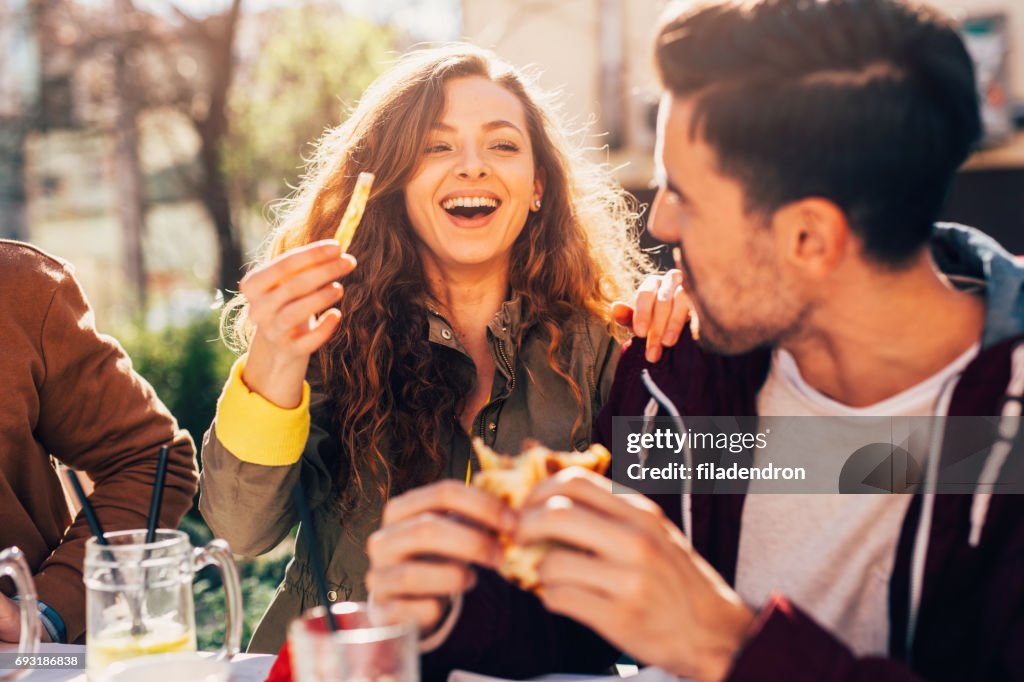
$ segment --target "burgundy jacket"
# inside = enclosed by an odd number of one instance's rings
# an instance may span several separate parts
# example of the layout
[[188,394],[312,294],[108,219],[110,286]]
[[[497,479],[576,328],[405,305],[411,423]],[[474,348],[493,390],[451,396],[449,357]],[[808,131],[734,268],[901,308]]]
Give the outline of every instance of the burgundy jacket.
[[[904,519],[889,588],[889,657],[856,658],[840,641],[779,594],[761,609],[755,633],[741,652],[728,679],[736,682],[751,680],[1024,680],[1024,495],[992,495],[977,548],[968,543],[973,495],[937,494],[934,503],[917,624],[910,656],[906,648],[910,595],[911,557],[924,497],[916,495]],[[684,415],[754,415],[756,395],[769,367],[767,351],[732,358],[710,357],[691,343],[682,344],[653,366],[643,360],[643,342],[625,351],[608,408],[601,414],[597,427],[602,442],[611,442],[612,415],[640,414],[650,397],[639,377],[644,368]],[[734,584],[744,495],[695,495],[692,504],[694,546],[730,584]],[[1024,339],[1024,334],[986,349],[968,366],[954,390],[949,416],[1000,415],[1011,370],[1011,353]],[[676,525],[681,525],[679,495],[653,496]],[[1012,455],[1019,460],[1023,443],[1020,437]],[[721,386],[719,391],[698,390],[702,386]],[[672,378],[684,376],[691,378],[684,383]]]

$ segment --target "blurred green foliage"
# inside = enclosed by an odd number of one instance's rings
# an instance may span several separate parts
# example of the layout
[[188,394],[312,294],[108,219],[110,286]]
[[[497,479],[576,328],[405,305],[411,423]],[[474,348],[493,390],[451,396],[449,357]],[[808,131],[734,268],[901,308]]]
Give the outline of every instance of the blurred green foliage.
[[240,64],[227,106],[232,127],[224,154],[226,174],[231,180],[235,201],[257,210],[271,200],[286,196],[298,181],[303,162],[312,152],[311,144],[329,127],[341,123],[369,84],[397,55],[397,42],[393,30],[347,14],[341,7],[305,4],[269,10],[277,14],[260,22],[259,50],[253,61]]
[[[199,446],[203,435],[213,419],[220,390],[228,374],[234,356],[218,338],[218,313],[212,312],[185,325],[154,332],[136,328],[117,334],[132,358],[135,369],[153,385],[161,399],[176,417],[182,427],[188,429]],[[239,567],[244,605],[243,649],[247,645],[256,624],[269,603],[284,574],[285,567],[292,554],[292,541],[290,537],[273,551],[255,559],[236,558]],[[204,569],[196,581],[194,590],[198,644],[200,649],[210,650],[218,648],[223,641],[225,620],[224,596],[219,575],[213,568]],[[194,504],[179,527],[190,535],[193,545],[200,546],[213,539],[211,533]]]
[[153,385],[162,401],[177,419],[181,427],[187,429],[199,445],[200,439],[212,421],[221,387],[226,379],[234,357],[219,338],[219,313],[211,311],[209,315],[197,318],[187,324],[158,331],[148,331],[138,327],[124,331],[118,335],[132,359],[134,368]]

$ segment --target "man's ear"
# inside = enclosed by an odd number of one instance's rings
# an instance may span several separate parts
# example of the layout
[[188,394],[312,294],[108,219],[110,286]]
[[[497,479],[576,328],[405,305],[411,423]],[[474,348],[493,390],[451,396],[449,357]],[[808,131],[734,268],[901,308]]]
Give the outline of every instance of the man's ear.
[[849,224],[845,214],[833,201],[818,197],[807,197],[782,206],[773,214],[771,222],[779,254],[788,262],[811,278],[820,279],[828,275],[840,265],[851,244],[851,236]]

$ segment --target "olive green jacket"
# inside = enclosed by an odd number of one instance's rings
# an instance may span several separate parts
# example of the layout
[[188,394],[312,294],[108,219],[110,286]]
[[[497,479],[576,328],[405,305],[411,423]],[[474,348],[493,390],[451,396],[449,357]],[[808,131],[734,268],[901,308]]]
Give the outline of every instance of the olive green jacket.
[[[216,421],[206,433],[202,449],[200,510],[216,536],[226,539],[236,553],[252,557],[272,550],[298,522],[290,494],[299,478],[312,508],[319,553],[324,559],[330,600],[364,600],[367,595],[363,581],[369,565],[364,546],[369,535],[378,528],[384,500],[374,497],[343,518],[332,494],[332,478],[327,464],[340,457],[338,440],[322,426],[329,423],[326,396],[313,386],[310,399],[311,425],[308,440],[299,462],[286,466],[267,466],[244,462],[226,449],[216,436]],[[506,302],[487,328],[497,367],[490,399],[474,420],[473,433],[499,452],[518,453],[524,438],[531,437],[555,449],[582,449],[589,445],[590,425],[607,398],[620,352],[619,344],[611,337],[604,322],[580,315],[565,327],[561,343],[568,350],[569,372],[585,395],[583,421],[575,442],[569,440],[580,409],[567,382],[550,368],[547,359],[547,340],[528,330],[519,349],[513,346],[520,322],[519,299]],[[299,526],[294,555],[272,602],[260,622],[249,645],[249,652],[276,652],[286,639],[288,624],[303,611],[318,604],[317,589],[310,571],[308,534]],[[473,368],[472,361],[444,318],[433,311],[429,318],[429,342],[449,349],[454,372]],[[477,467],[471,459],[468,435],[454,428],[445,475],[463,480],[468,466]]]

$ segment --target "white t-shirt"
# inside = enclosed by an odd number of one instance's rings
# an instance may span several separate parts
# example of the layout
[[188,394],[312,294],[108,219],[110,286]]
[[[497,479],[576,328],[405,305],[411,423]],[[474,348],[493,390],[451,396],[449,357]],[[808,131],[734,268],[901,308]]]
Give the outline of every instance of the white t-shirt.
[[[888,654],[888,586],[901,527],[911,495],[769,494],[771,482],[752,481],[744,504],[736,576],[737,593],[749,604],[759,608],[772,592],[780,592],[849,646],[858,656]],[[849,454],[875,440],[865,429],[866,416],[932,416],[938,412],[937,401],[944,382],[963,371],[979,350],[975,344],[943,370],[907,390],[867,408],[852,408],[834,401],[805,383],[793,357],[781,348],[774,353],[768,377],[757,398],[758,414],[765,417],[786,416],[858,417],[843,434],[842,420],[829,420],[829,427],[817,436],[805,429],[791,440],[774,433],[766,447],[755,454],[754,465],[785,462],[787,451],[813,452],[835,462],[835,478]]]

